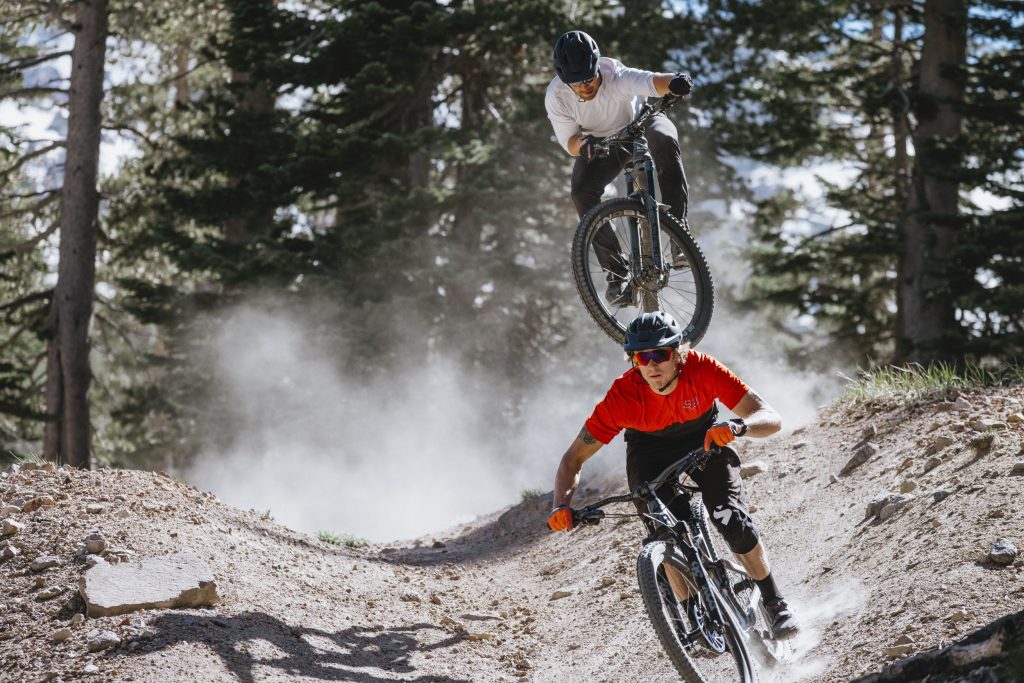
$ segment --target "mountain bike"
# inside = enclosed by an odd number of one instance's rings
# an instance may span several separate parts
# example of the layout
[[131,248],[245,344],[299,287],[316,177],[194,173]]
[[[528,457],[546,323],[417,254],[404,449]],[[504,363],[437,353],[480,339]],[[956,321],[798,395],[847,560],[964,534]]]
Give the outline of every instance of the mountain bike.
[[[655,195],[655,167],[645,135],[644,125],[679,99],[668,94],[654,104],[646,103],[630,123],[619,131],[592,144],[594,155],[605,156],[618,149],[631,153],[624,168],[627,196],[609,199],[593,207],[581,220],[573,239],[572,252],[573,273],[578,292],[587,310],[601,329],[617,342],[621,342],[627,325],[641,311],[665,310],[676,318],[693,346],[700,341],[709,326],[714,306],[713,285],[709,267],[685,220],[670,213],[667,206],[658,202]],[[610,303],[605,297],[605,288],[613,285],[623,294]]]
[[[639,513],[606,513],[603,508],[614,503],[646,501],[648,508],[647,518],[653,522],[655,529],[646,540],[637,561],[638,581],[648,615],[663,647],[683,680],[689,683],[734,682],[757,683],[757,669],[751,649],[758,654],[762,664],[785,660],[789,645],[772,637],[769,617],[762,607],[756,584],[742,566],[717,551],[702,501],[694,497],[699,488],[681,483],[680,477],[688,472],[702,469],[719,448],[711,450],[696,449],[668,467],[651,482],[644,482],[628,493],[605,498],[573,511],[574,526],[596,524],[606,517],[632,517]],[[688,515],[678,520],[654,491],[670,480],[676,493],[685,497]],[[688,599],[682,602],[676,597],[665,570],[666,565],[675,569],[685,582]]]

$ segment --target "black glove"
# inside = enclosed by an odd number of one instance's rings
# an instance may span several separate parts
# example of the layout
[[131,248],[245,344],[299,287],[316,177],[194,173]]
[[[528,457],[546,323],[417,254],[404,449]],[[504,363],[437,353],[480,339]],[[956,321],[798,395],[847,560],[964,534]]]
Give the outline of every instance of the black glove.
[[692,79],[688,73],[677,72],[674,78],[669,82],[668,87],[670,93],[678,97],[682,97],[687,95],[691,92],[693,85]]
[[586,135],[583,142],[580,146],[579,151],[579,156],[588,163],[594,159],[597,155],[594,145],[600,139],[591,135]]

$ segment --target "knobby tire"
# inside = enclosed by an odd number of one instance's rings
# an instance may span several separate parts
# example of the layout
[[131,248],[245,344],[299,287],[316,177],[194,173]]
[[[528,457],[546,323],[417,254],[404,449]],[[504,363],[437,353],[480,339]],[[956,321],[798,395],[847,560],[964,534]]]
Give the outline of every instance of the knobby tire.
[[[701,340],[709,327],[714,307],[714,292],[710,269],[700,248],[684,224],[664,208],[660,210],[659,222],[661,230],[684,256],[689,268],[670,275],[670,279],[679,275],[679,282],[692,287],[694,291],[673,292],[670,285],[656,291],[641,289],[637,294],[639,306],[616,307],[608,304],[603,297],[606,285],[603,271],[594,268],[594,240],[602,226],[611,225],[618,219],[639,221],[642,236],[649,232],[645,208],[639,199],[619,197],[604,201],[591,209],[582,219],[574,236],[572,248],[572,264],[575,283],[583,304],[599,327],[618,344],[622,342],[627,325],[642,308],[652,308],[651,302],[660,301],[660,307],[675,317],[693,347]],[[631,248],[616,232],[622,253],[627,259]],[[668,264],[673,255],[671,246],[663,245],[663,258]],[[650,242],[645,237],[641,243]]]
[[[638,581],[647,612],[662,645],[683,681],[687,683],[719,683],[718,678],[714,681],[706,679],[683,645],[679,629],[686,629],[672,614],[678,611],[665,578],[659,579],[659,570],[665,562],[665,557],[668,547],[664,541],[653,541],[644,547],[638,558],[637,565]],[[735,675],[727,679],[721,679],[721,683],[757,683],[757,675],[746,648],[742,634],[731,607],[712,584],[712,591],[725,618],[725,636],[728,647],[726,653],[714,658],[731,660],[735,667]],[[663,594],[662,587],[669,592],[669,597]],[[664,577],[664,569],[660,575]]]

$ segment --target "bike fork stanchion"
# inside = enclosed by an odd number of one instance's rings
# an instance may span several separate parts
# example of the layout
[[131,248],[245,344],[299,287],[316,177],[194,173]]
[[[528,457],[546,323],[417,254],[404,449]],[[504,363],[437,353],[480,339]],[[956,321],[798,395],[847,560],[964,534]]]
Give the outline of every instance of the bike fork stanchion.
[[646,188],[644,192],[644,204],[646,208],[651,242],[652,268],[657,272],[661,272],[664,264],[661,250],[659,209],[655,194],[654,167],[652,160],[648,153],[644,162],[644,170],[646,177]]
[[[632,275],[632,280],[636,280],[642,269],[641,250],[640,246],[641,240],[639,221],[634,218],[629,218],[627,222],[629,226],[629,236],[631,253],[630,256],[630,268]],[[626,183],[627,195],[630,196],[638,192],[638,185],[631,171],[627,169],[626,176]]]

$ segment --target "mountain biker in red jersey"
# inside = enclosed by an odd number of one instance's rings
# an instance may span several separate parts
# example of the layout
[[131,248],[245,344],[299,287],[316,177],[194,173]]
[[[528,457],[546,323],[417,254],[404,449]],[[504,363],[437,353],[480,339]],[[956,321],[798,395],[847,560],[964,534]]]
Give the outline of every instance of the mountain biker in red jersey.
[[[553,59],[557,75],[547,87],[545,106],[559,144],[570,154],[576,157],[571,177],[571,195],[580,219],[599,202],[606,186],[621,173],[631,153],[626,150],[615,150],[606,157],[593,157],[591,142],[618,131],[629,123],[647,98],[671,94],[682,98],[693,88],[690,76],[683,73],[658,73],[626,67],[618,60],[602,56],[594,39],[582,31],[569,31],[555,42]],[[661,195],[676,218],[685,218],[687,210],[687,187],[676,127],[664,114],[657,114],[645,127],[647,140],[656,167]],[[613,235],[606,228],[595,237],[595,252],[607,275],[606,300],[612,305],[631,304],[632,294],[625,278],[626,265],[618,255],[620,250]]]
[[[630,489],[652,479],[687,452],[714,444],[722,447],[703,470],[689,474],[702,492],[702,498],[712,522],[743,566],[757,583],[776,638],[789,638],[798,631],[797,623],[775,583],[759,533],[749,514],[740,473],[740,461],[735,451],[727,445],[738,436],[768,437],[782,428],[779,414],[725,366],[711,356],[690,349],[677,322],[669,315],[660,311],[641,313],[627,328],[624,347],[634,366],[617,378],[562,458],[555,477],[553,507],[547,522],[552,531],[569,531],[574,523],[570,506],[584,462],[624,429],[627,452],[626,471]],[[687,597],[686,585],[674,568],[666,565],[669,581],[680,600]],[[741,417],[727,421],[719,421],[716,399]],[[682,497],[666,504],[677,518],[688,514]],[[665,502],[675,497],[670,481],[655,492]],[[648,510],[645,501],[635,502],[641,515]],[[641,516],[651,533],[654,526]]]

